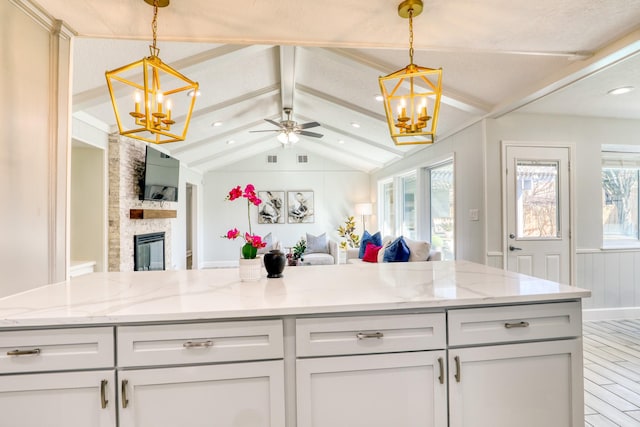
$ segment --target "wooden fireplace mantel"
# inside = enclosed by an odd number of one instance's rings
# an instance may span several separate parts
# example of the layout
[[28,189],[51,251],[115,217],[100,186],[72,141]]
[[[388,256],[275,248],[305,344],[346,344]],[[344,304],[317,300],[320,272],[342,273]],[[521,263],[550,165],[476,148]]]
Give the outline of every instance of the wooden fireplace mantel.
[[176,218],[177,216],[177,210],[155,209],[130,209],[130,219],[153,219]]

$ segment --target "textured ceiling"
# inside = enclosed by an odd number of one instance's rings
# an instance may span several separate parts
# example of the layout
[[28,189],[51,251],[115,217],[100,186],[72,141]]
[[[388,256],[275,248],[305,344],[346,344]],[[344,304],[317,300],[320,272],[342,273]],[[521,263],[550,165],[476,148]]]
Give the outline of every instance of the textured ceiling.
[[[158,26],[160,57],[200,84],[202,90],[186,142],[167,144],[165,148],[192,167],[204,172],[280,147],[273,133],[253,133],[249,131],[271,129],[265,118],[281,120],[283,107],[293,107],[294,121],[319,121],[322,127],[312,129],[325,135],[322,139],[304,138],[295,146],[363,171],[374,171],[422,147],[395,147],[388,134],[382,104],[373,98],[380,91],[376,78],[408,65],[408,22],[396,15],[397,4],[384,0],[357,1],[259,0],[242,3],[213,0],[174,1],[169,7],[159,9]],[[415,64],[443,69],[444,96],[438,127],[439,140],[484,117],[495,117],[524,106],[524,111],[640,119],[640,59],[632,57],[640,50],[640,0],[542,0],[535,2],[519,0],[426,0],[423,14],[414,19]],[[73,110],[77,118],[114,126],[115,120],[109,101],[103,72],[148,56],[152,10],[143,0],[38,0],[43,11],[64,22],[79,35],[74,42]],[[605,96],[609,88],[634,84],[638,90],[618,97]],[[217,120],[224,125],[212,127]]]

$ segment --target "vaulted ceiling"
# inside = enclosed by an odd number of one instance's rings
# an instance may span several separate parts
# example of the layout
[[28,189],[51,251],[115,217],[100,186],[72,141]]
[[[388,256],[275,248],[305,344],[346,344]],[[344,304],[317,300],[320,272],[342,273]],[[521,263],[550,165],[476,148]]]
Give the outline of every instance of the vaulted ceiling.
[[[395,146],[388,133],[382,103],[374,99],[379,92],[378,77],[408,65],[408,21],[397,16],[397,3],[386,0],[355,1],[263,0],[242,3],[213,0],[174,1],[158,13],[158,45],[161,59],[200,84],[201,90],[186,141],[163,146],[193,169],[205,172],[281,147],[274,132],[250,132],[275,128],[263,119],[284,120],[283,107],[293,107],[293,120],[300,122],[317,121],[322,126],[311,129],[324,135],[321,139],[302,137],[294,149],[332,159],[351,168],[371,172],[412,154],[425,146]],[[496,117],[514,110],[640,119],[640,0],[485,0],[425,0],[424,12],[414,20],[415,64],[443,70],[444,92],[438,128],[438,141],[485,117]],[[62,20],[79,36],[74,40],[73,109],[75,118],[113,129],[115,120],[105,83],[104,72],[148,56],[153,9],[142,0],[74,0],[37,0],[41,7],[54,18]],[[607,97],[606,91],[614,87],[631,85],[638,89],[620,97]]]

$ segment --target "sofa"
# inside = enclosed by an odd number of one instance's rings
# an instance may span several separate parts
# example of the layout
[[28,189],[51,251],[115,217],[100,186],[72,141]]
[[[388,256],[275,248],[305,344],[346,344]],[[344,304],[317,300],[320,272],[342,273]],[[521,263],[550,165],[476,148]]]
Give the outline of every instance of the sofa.
[[[397,262],[397,259],[385,259],[385,252],[392,249],[392,245],[397,244],[402,240],[402,244],[406,245],[406,249],[408,253],[402,261],[413,262],[436,261],[442,260],[442,253],[431,248],[431,244],[427,241],[414,240],[401,236],[397,238],[393,236],[387,236],[380,238],[378,233],[371,235],[365,231],[361,240],[361,248],[349,248],[347,251],[347,263],[372,262]],[[370,258],[363,262],[363,253],[368,243],[372,243],[376,246],[381,246],[374,259]]]

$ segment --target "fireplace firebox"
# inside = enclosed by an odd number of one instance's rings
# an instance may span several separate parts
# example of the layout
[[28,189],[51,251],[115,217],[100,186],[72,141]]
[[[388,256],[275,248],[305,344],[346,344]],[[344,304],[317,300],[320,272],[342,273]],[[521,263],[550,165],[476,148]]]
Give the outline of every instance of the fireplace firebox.
[[157,233],[153,233],[137,235],[134,236],[134,271],[165,270],[165,232],[159,232]]

